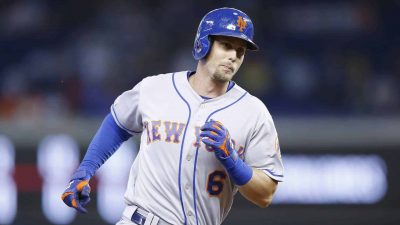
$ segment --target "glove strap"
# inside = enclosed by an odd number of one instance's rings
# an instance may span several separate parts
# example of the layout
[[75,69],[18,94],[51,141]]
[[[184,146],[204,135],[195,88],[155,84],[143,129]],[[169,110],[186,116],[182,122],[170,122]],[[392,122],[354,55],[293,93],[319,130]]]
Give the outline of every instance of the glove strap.
[[90,174],[85,170],[78,170],[72,175],[71,180],[71,181],[74,180],[89,180],[90,178]]

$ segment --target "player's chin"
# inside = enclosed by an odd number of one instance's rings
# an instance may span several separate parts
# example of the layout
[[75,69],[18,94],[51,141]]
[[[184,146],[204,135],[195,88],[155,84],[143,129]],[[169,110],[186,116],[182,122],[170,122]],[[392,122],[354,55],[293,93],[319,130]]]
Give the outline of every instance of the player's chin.
[[219,72],[215,74],[214,79],[219,82],[227,82],[231,81],[234,75],[234,72],[230,70],[229,71],[227,70],[222,70],[224,71],[219,71]]

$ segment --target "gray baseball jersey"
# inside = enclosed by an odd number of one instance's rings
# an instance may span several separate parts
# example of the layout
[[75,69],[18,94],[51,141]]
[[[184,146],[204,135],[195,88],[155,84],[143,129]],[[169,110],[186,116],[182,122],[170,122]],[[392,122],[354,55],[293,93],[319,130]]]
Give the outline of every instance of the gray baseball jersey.
[[258,99],[248,93],[236,84],[233,88],[223,95],[206,101],[194,91],[190,85],[187,78],[188,71],[179,72],[148,77],[144,79],[132,89],[125,92],[117,98],[111,108],[112,115],[119,126],[132,134],[141,134],[140,150],[131,168],[125,199],[128,205],[135,204],[140,206],[172,224],[199,224],[216,225],[221,224],[230,210],[234,196],[238,189],[230,179],[222,164],[218,161],[213,152],[205,147],[199,138],[200,128],[207,120],[212,119],[219,121],[228,129],[235,147],[242,159],[250,166],[261,170],[276,181],[283,181],[283,169],[277,133],[272,119],[265,105]]

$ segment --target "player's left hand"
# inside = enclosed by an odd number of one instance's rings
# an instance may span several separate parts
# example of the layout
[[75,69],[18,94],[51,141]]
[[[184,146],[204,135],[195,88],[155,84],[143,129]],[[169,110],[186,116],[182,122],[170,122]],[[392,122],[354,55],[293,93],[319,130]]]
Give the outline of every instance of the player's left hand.
[[235,167],[236,162],[238,158],[238,154],[234,148],[228,131],[220,122],[212,120],[206,122],[201,129],[200,137],[202,137],[202,142],[213,149],[216,156],[222,163],[227,169]]
[[85,205],[89,203],[90,199],[90,193],[91,189],[89,185],[89,180],[87,179],[82,180],[80,179],[76,179],[71,181],[69,185],[64,192],[61,197],[65,204],[73,208],[82,213],[87,213],[87,209],[84,208]]
[[252,168],[247,165],[242,159],[238,157],[238,154],[234,148],[228,130],[218,121],[211,120],[202,125],[200,136],[204,144],[212,148],[217,158],[223,165],[235,184],[240,185],[244,185],[252,178],[253,172]]

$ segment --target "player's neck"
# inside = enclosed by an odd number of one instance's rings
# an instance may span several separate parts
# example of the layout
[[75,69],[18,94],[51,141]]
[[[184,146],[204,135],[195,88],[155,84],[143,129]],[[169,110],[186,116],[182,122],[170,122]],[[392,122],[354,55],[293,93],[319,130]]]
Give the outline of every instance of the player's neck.
[[213,80],[210,75],[209,75],[203,71],[199,70],[197,70],[195,74],[189,77],[189,83],[196,93],[202,96],[213,98],[220,96],[226,93],[226,92],[229,82],[223,82],[223,83]]

